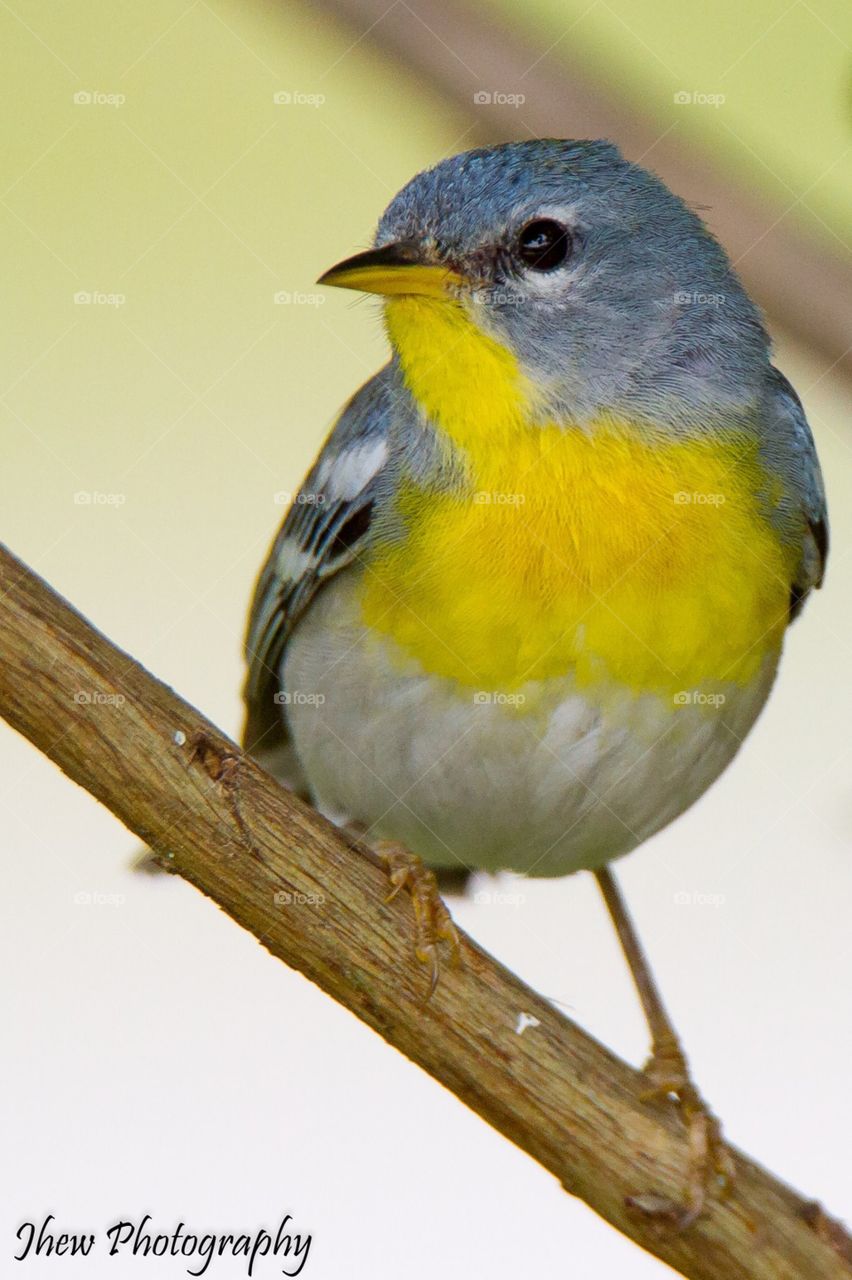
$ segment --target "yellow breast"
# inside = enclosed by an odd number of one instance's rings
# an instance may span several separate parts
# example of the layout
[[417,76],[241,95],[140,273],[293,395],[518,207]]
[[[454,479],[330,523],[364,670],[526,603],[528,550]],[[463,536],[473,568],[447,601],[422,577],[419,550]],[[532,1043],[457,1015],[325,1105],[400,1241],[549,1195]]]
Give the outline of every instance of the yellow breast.
[[615,681],[632,689],[666,694],[724,681],[749,682],[769,649],[778,649],[786,622],[792,563],[758,504],[768,485],[753,439],[723,430],[689,440],[655,436],[627,421],[604,419],[581,428],[529,424],[529,396],[510,356],[440,302],[399,298],[389,310],[389,324],[410,385],[466,475],[465,493],[435,495],[410,482],[397,498],[407,536],[374,548],[363,582],[361,611],[371,630],[387,636],[426,670],[480,690],[513,690],[529,681],[572,675],[580,688]]

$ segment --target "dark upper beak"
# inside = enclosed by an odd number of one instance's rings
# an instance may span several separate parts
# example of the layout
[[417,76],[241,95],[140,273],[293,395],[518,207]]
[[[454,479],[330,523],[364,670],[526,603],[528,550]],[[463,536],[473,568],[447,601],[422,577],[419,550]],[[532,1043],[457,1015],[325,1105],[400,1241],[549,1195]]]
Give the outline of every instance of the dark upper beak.
[[418,295],[445,299],[452,296],[451,286],[463,283],[461,277],[446,266],[426,260],[422,247],[415,242],[399,241],[355,255],[337,264],[319,278],[318,283],[385,295]]

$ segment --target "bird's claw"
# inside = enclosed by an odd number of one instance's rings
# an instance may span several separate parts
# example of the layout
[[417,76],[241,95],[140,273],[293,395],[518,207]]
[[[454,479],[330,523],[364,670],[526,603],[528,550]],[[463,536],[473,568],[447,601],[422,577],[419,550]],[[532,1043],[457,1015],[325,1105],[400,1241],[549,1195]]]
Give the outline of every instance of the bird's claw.
[[451,961],[457,964],[460,958],[460,944],[458,934],[448,910],[440,895],[435,875],[417,856],[396,842],[384,841],[374,846],[385,866],[391,886],[385,902],[393,901],[402,889],[407,889],[411,898],[415,919],[415,956],[420,963],[429,966],[431,976],[427,1001],[433,995],[440,977],[440,942],[449,944]]
[[700,1094],[691,1078],[686,1060],[678,1043],[665,1041],[656,1045],[644,1069],[650,1087],[641,1095],[643,1101],[675,1100],[687,1129],[688,1145],[688,1164],[685,1194],[681,1203],[677,1204],[661,1196],[650,1195],[631,1197],[630,1204],[648,1216],[673,1221],[680,1231],[692,1224],[704,1210],[709,1189],[713,1181],[722,1196],[730,1190],[736,1175],[735,1165],[724,1140],[720,1123]]

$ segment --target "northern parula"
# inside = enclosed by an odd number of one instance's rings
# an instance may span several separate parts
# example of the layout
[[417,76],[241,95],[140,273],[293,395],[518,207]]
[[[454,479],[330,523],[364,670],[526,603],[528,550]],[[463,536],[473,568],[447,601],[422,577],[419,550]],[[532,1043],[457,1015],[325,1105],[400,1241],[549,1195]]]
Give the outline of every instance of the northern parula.
[[[546,139],[501,145],[445,159],[404,186],[379,221],[373,248],[332,267],[320,282],[382,295],[392,358],[345,407],[288,513],[257,584],[249,625],[246,745],[326,814],[381,843],[395,888],[407,883],[417,907],[419,954],[433,960],[439,939],[455,935],[429,870],[509,869],[535,877],[595,871],[630,961],[651,1025],[653,1051],[647,1070],[658,1093],[674,1092],[724,1168],[718,1127],[697,1093],[606,863],[639,845],[693,803],[731,761],[771,691],[787,626],[822,577],[828,540],[823,486],[811,433],[795,390],[771,362],[768,333],[721,247],[683,200],[607,142]],[[695,1215],[703,1204],[706,1170],[695,1164],[682,1215]]]

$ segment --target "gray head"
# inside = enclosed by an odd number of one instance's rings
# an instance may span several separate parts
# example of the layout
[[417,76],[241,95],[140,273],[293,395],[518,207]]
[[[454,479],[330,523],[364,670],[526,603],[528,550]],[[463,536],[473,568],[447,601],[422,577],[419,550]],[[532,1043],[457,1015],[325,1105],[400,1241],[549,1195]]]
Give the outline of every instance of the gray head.
[[[669,412],[686,420],[700,420],[709,406],[747,409],[755,401],[766,375],[769,343],[757,309],[744,292],[724,252],[694,212],[651,173],[629,162],[608,142],[535,140],[470,151],[443,161],[412,179],[390,203],[378,226],[374,248],[327,273],[327,281],[387,293],[435,293],[436,267],[444,272],[443,282],[478,327],[513,352],[523,372],[544,392],[546,413],[579,419],[603,410],[655,415],[664,401]],[[383,268],[384,285],[367,283],[371,263]]]

